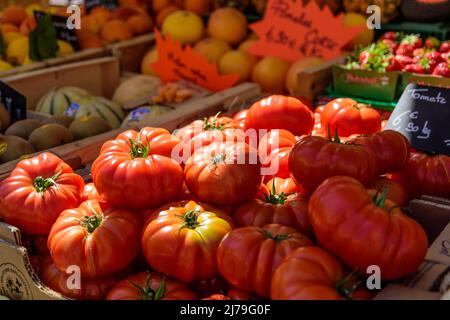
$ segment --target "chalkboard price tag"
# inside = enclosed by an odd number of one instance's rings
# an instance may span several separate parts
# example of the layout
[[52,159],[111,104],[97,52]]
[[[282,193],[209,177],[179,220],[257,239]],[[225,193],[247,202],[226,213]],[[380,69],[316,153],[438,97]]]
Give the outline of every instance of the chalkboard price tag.
[[10,114],[13,122],[16,121],[26,119],[26,97],[21,94],[17,91],[6,84],[0,80],[0,101],[6,108]]
[[[75,51],[79,50],[79,46],[77,37],[75,29],[69,29],[67,26],[67,18],[62,16],[51,15],[52,21],[56,31],[57,39],[65,41],[71,44]],[[35,10],[34,12],[36,20],[38,21],[44,17],[48,13],[44,12]]]
[[389,119],[386,129],[396,130],[405,135],[411,143],[412,147],[422,151],[438,154],[445,154],[450,156],[450,89],[413,84],[409,84],[404,91],[398,103]]
[[118,6],[118,1],[116,0],[85,0],[85,4],[86,12],[89,14],[92,9],[98,6],[102,6],[108,9],[116,9]]

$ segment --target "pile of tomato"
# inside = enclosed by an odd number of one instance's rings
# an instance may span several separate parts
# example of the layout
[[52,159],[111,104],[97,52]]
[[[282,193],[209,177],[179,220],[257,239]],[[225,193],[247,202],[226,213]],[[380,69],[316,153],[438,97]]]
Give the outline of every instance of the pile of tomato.
[[[56,155],[45,153],[20,161],[10,175],[0,185],[0,219],[19,228],[26,235],[25,242],[41,280],[49,287],[67,297],[78,299],[286,299],[370,299],[376,294],[365,287],[368,266],[379,266],[381,280],[397,280],[414,272],[423,260],[428,247],[427,237],[423,228],[401,210],[410,199],[424,194],[450,198],[450,157],[443,155],[429,155],[412,150],[407,139],[396,131],[381,131],[383,118],[378,111],[349,99],[336,99],[313,112],[297,98],[271,95],[233,116],[216,116],[194,122],[173,133],[161,128],[143,128],[140,132],[128,130],[103,145],[91,168],[92,183],[87,183]],[[247,135],[249,129],[267,131],[266,135],[257,138],[257,145]],[[80,286],[68,285],[77,271],[81,277]],[[276,170],[266,175],[261,174],[275,163]]]

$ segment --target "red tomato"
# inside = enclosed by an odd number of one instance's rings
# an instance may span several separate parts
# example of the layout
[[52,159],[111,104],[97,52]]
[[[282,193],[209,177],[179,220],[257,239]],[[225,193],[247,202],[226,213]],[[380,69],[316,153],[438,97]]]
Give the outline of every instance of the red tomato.
[[144,254],[152,268],[177,279],[187,282],[200,279],[207,279],[218,275],[216,256],[217,249],[221,240],[232,228],[229,222],[221,217],[223,213],[217,214],[213,210],[207,211],[197,203],[190,201],[185,206],[172,207],[159,213],[157,217],[149,222],[144,228],[142,236],[142,246]]
[[209,297],[201,299],[203,300],[230,300],[232,299],[228,297],[223,295],[224,294],[214,294]]
[[419,152],[411,152],[408,164],[399,172],[392,175],[392,179],[397,182],[405,188],[412,199],[413,198],[423,195],[427,195],[450,198],[450,157],[445,155],[430,156]]
[[365,135],[353,136],[348,139],[346,143],[353,143],[363,145],[376,160],[379,170],[378,172],[380,175],[401,170],[408,162],[410,151],[410,143],[401,133],[391,130],[387,130],[385,131],[379,132],[372,135]]
[[68,278],[73,275],[70,273],[66,275],[65,273],[60,271],[50,259],[47,259],[43,264],[43,268],[40,275],[40,278],[45,285],[66,297],[79,300],[103,300],[111,289],[119,280],[116,275],[103,278],[89,279],[81,278],[79,289],[69,288],[68,283],[72,284],[72,281]]
[[196,293],[197,293],[199,297],[203,298],[205,297],[209,297],[214,294],[219,293],[225,294],[227,292],[228,288],[228,283],[221,277],[219,276],[208,279],[195,281],[191,286]]
[[282,179],[284,178],[273,178],[267,182],[261,190],[261,193],[258,198],[264,200],[266,199],[266,195],[268,196],[273,188],[275,188],[275,192],[278,194],[283,193],[286,195],[297,193],[303,194],[304,192],[300,185],[295,184],[295,182],[290,178]]
[[262,170],[270,170],[271,172],[266,174],[267,176],[272,177],[289,178],[289,172],[288,163],[290,151],[297,140],[295,136],[289,131],[282,129],[276,129],[274,130],[270,130],[260,141],[258,147],[258,154],[261,160],[263,168],[268,168]]
[[20,161],[11,173],[9,177],[2,181],[0,185],[0,218],[5,222],[17,227],[23,232],[36,235],[45,235],[49,233],[51,227],[60,213],[64,210],[77,207],[81,202],[84,185],[83,179],[79,175],[75,174],[71,168],[58,157],[50,153],[45,152],[34,157]]
[[347,265],[364,273],[369,265],[379,265],[382,280],[389,280],[401,278],[415,271],[423,260],[428,247],[427,237],[422,227],[415,221],[403,213],[396,204],[389,200],[384,193],[373,197],[360,182],[352,178],[338,176],[326,180],[312,195],[309,202],[309,216],[319,243],[339,258]]
[[190,192],[194,195],[201,201],[218,205],[229,206],[240,204],[253,198],[261,185],[260,164],[256,150],[243,143],[213,143],[208,146],[202,148],[196,151],[192,157],[187,162],[184,169],[185,177],[185,182]]
[[321,137],[312,136],[308,136],[296,143],[291,151],[289,161],[289,167],[292,177],[296,183],[301,185],[307,193],[311,194],[323,181],[330,177],[335,176],[342,175],[354,177],[367,186],[373,185],[378,175],[376,163],[374,157],[363,146],[348,144],[344,144],[327,140]]
[[91,169],[92,178],[99,195],[112,206],[139,210],[158,207],[163,204],[174,200],[179,193],[183,183],[183,172],[179,163],[169,157],[176,146],[178,146],[179,140],[175,138],[166,130],[155,128],[143,128],[140,133],[130,130],[119,135],[117,139],[106,142],[103,146],[99,156],[94,162]]
[[93,183],[87,183],[85,186],[83,196],[83,201],[92,200],[98,200],[100,205],[101,205],[102,209],[105,209],[109,207],[108,203],[104,200],[101,197],[98,193]]
[[245,123],[246,119],[249,109],[243,109],[245,110],[241,110],[233,116],[233,120],[237,122],[238,122],[240,128],[245,130]]
[[270,224],[261,228],[253,226],[235,229],[227,234],[220,244],[217,254],[217,259],[220,272],[225,279],[231,284],[236,287],[247,291],[254,292],[261,296],[266,297],[270,296],[270,282],[272,277],[272,273],[281,262],[285,256],[299,247],[312,245],[311,241],[306,237],[299,233],[295,229],[275,224]]
[[111,290],[107,296],[106,300],[198,300],[197,296],[183,283],[173,279],[164,277],[157,273],[142,272],[135,275],[130,276],[117,283]]
[[120,271],[128,267],[138,253],[139,247],[139,236],[141,229],[141,220],[137,214],[119,209],[110,209],[102,210],[98,200],[89,200],[81,204],[79,208],[66,210],[62,212],[51,229],[48,241],[48,246],[54,263],[62,272],[72,265],[77,265],[80,269],[83,278],[93,278],[104,277]]
[[228,296],[229,296],[231,300],[251,300],[252,296],[252,294],[248,292],[232,286],[228,291]]
[[265,98],[253,104],[248,112],[245,124],[246,129],[252,128],[257,130],[264,129],[270,130],[273,129],[284,129],[289,131],[296,135],[310,134],[314,125],[314,117],[312,111],[299,100],[295,98],[279,95],[274,95],[267,98]]
[[237,208],[234,215],[234,218],[238,227],[253,226],[257,226],[261,227],[268,224],[274,223],[290,227],[311,238],[313,235],[312,227],[309,221],[307,209],[308,209],[308,200],[299,193],[286,194],[277,190],[274,183],[271,188],[268,184],[266,188],[270,188],[268,193],[264,195],[264,199],[253,199]]
[[372,134],[381,130],[381,121],[380,114],[374,109],[370,108],[366,105],[358,103],[355,100],[347,98],[338,98],[327,103],[321,115],[321,120],[322,128],[328,128],[328,125],[333,133],[337,128],[339,136],[346,137],[355,134]]
[[372,191],[376,193],[377,192],[381,192],[386,189],[387,194],[387,198],[389,199],[398,205],[402,207],[407,206],[408,202],[408,195],[403,187],[395,181],[382,177],[376,181]]

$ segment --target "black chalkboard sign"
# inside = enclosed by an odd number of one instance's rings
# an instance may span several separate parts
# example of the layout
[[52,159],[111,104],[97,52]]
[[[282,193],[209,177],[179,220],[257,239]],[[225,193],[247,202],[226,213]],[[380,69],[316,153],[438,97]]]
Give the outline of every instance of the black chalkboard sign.
[[[79,46],[75,28],[70,30],[67,26],[67,18],[62,16],[51,15],[52,20],[56,31],[57,39],[69,42],[76,51],[79,50]],[[35,17],[38,22],[48,13],[40,11],[35,10],[34,13]]]
[[114,9],[118,7],[118,0],[85,0],[85,4],[86,12],[89,13],[94,8],[98,6],[102,6],[109,9]]
[[404,91],[398,103],[389,119],[386,129],[390,129],[398,131],[405,135],[416,149],[437,154],[445,154],[450,156],[450,89],[413,84],[409,84]]
[[10,114],[12,122],[16,121],[26,119],[26,97],[21,94],[17,91],[6,84],[0,80],[0,101],[6,108]]

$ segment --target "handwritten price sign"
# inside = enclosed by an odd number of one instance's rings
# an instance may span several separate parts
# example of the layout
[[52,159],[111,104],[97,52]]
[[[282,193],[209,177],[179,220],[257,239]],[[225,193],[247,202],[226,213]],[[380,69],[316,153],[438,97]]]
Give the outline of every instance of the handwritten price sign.
[[387,124],[386,129],[390,129],[398,131],[404,134],[410,141],[412,146],[419,150],[442,154],[446,154],[450,156],[450,131],[448,130],[450,121],[450,89],[409,84],[403,93]]
[[158,50],[158,61],[152,65],[156,72],[164,82],[171,82],[183,79],[193,83],[211,91],[221,91],[231,87],[238,81],[240,75],[220,75],[215,64],[210,63],[200,54],[196,52],[189,46],[183,48],[179,42],[171,40],[169,34],[163,38],[159,31],[155,30],[157,50]]
[[247,50],[249,52],[258,56],[276,56],[291,62],[293,62],[303,57],[316,56],[325,59],[330,59],[339,56],[341,52],[341,48],[362,31],[363,27],[359,26],[347,27],[344,24],[344,14],[334,16],[327,5],[321,10],[315,1],[310,1],[304,8],[301,0],[269,0],[264,18],[262,21],[255,23],[249,26],[259,37],[259,41]]

